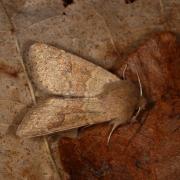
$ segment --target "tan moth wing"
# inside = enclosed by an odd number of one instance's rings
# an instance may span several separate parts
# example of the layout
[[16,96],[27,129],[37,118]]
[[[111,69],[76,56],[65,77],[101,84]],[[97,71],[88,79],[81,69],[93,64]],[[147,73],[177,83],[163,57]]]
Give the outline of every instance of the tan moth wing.
[[27,64],[30,76],[33,82],[37,88],[49,94],[60,95],[65,96],[88,97],[92,97],[96,95],[101,93],[104,85],[110,82],[114,82],[119,80],[119,78],[102,68],[81,58],[77,56],[60,49],[41,43],[36,43],[30,47],[29,56],[29,60]]
[[17,133],[20,136],[36,136],[43,135],[58,131],[62,131],[90,124],[93,124],[90,122],[97,121],[103,121],[105,117],[105,113],[103,109],[103,107],[100,100],[96,98],[79,98],[73,99],[66,98],[68,99],[63,99],[55,97],[51,97],[38,104],[31,109],[29,111],[25,116],[22,123],[19,127]]
[[38,103],[38,104],[28,111],[19,127],[17,131],[17,135],[23,137],[31,137],[44,135],[52,133],[59,131],[63,131],[75,128],[104,122],[109,121],[113,119],[118,119],[121,124],[126,122],[131,118],[132,114],[137,106],[139,97],[138,89],[129,81],[124,81],[120,80],[120,81],[106,85],[104,89],[103,93],[95,97],[85,98],[68,98],[50,97]]

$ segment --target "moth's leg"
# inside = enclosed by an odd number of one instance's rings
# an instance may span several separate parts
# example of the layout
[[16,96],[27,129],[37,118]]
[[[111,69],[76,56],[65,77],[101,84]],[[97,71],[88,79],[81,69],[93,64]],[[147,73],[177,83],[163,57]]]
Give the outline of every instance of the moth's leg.
[[110,141],[110,140],[113,133],[116,129],[117,128],[121,125],[125,123],[122,123],[127,121],[123,121],[120,119],[116,119],[112,120],[109,124],[113,127],[112,128],[108,136],[107,143],[108,146]]
[[135,68],[135,69],[138,81],[140,93],[140,97],[144,96],[143,95],[142,85],[140,77],[136,67]]
[[130,120],[115,119],[109,122],[111,123],[108,123],[112,126],[111,130],[108,136],[107,143],[108,146],[112,135],[114,132],[119,126],[129,122],[132,123],[138,120],[137,119],[137,118],[139,114],[141,111],[141,107],[139,107],[137,113],[131,118],[130,119]]

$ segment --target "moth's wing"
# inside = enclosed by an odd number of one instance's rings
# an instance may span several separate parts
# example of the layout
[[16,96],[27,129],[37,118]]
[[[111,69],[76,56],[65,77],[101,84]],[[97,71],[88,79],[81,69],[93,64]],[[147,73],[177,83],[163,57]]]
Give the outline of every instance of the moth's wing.
[[44,44],[40,43],[36,43],[30,47],[29,56],[29,60],[27,63],[28,70],[32,80],[36,87],[45,92],[50,94],[67,96],[92,97],[99,94],[103,91],[103,86],[110,82],[114,82],[119,81],[119,78],[106,70],[77,56],[60,49]]
[[27,112],[24,118],[19,126],[17,131],[17,135],[23,137],[31,137],[44,135],[52,133],[59,131],[63,131],[91,124],[94,124],[110,120],[110,119],[106,117],[106,112],[102,102],[97,98],[81,98],[63,99],[51,97],[39,103]]

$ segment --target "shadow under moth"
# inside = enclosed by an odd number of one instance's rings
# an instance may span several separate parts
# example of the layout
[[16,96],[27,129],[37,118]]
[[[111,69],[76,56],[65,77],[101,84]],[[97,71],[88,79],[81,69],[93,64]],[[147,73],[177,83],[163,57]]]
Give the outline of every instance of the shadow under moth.
[[141,95],[139,92],[139,88],[134,85],[131,81],[121,79],[104,69],[77,56],[60,49],[41,43],[36,43],[31,46],[29,51],[28,70],[31,79],[34,85],[40,90],[49,95],[48,97],[40,101],[26,113],[22,121],[17,130],[17,135],[21,137],[31,137],[40,136],[71,129],[91,125],[108,121],[112,124],[112,129],[108,138],[108,142],[113,131],[120,125],[130,121],[135,111],[139,106]]

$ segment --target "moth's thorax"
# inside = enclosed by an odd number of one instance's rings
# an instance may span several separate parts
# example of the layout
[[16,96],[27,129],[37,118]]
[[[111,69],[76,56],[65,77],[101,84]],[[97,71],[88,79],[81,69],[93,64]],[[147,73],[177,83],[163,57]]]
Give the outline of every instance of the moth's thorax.
[[121,117],[126,119],[133,114],[133,113],[139,104],[139,100],[140,98],[139,94],[139,90],[132,82],[125,80],[121,80],[121,81],[114,83],[112,83],[108,85],[105,87],[103,88],[106,88],[101,96],[103,102],[107,112],[110,114]]

